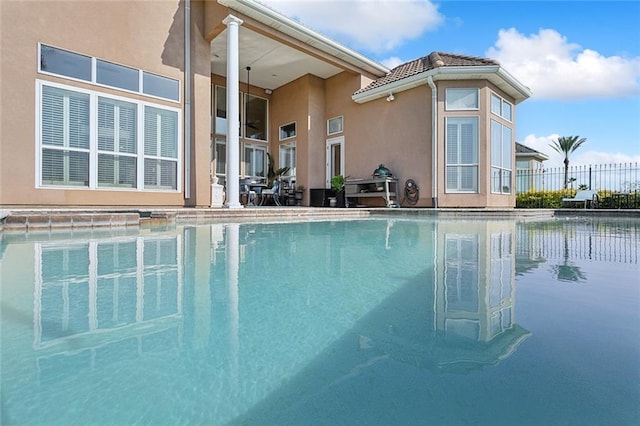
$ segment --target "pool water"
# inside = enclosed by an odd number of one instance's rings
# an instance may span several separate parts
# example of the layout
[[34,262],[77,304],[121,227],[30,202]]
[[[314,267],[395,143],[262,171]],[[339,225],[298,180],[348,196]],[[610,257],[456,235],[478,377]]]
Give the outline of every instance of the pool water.
[[269,425],[298,424],[640,424],[640,221],[584,218],[539,221],[386,218],[285,223],[216,223],[155,230],[1,234],[0,250],[2,424],[216,424]]

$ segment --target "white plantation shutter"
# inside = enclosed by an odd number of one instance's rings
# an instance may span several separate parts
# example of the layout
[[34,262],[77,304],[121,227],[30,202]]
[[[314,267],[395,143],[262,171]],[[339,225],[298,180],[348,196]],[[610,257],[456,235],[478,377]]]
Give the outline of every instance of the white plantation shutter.
[[446,157],[447,161],[446,174],[446,183],[448,191],[477,192],[478,188],[478,119],[474,117],[448,117],[446,125]]
[[38,85],[39,185],[43,186],[129,189],[174,191],[178,189],[179,158],[180,110],[131,99],[119,98],[89,90],[40,81]]
[[89,118],[90,96],[86,94],[49,86],[43,86],[41,100],[41,179],[43,185],[56,185],[89,186],[89,149],[90,145],[89,128]]
[[178,112],[165,110],[145,105],[144,120],[144,180],[145,188],[168,189],[177,189],[177,176],[178,166],[177,162],[178,144]]
[[98,187],[126,187],[135,188],[137,180],[137,160],[136,156],[137,138],[137,105],[133,103],[106,98],[98,97]]

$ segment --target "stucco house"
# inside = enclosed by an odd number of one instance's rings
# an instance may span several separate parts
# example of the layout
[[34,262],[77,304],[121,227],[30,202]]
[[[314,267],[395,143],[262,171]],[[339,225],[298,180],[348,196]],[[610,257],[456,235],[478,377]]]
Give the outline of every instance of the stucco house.
[[212,177],[225,184],[227,208],[241,208],[238,179],[265,177],[270,152],[276,167],[291,167],[285,178],[307,187],[306,205],[310,188],[327,188],[333,175],[368,178],[380,163],[387,165],[402,186],[409,178],[419,185],[418,207],[514,207],[516,105],[529,97],[531,91],[494,60],[434,51],[392,70],[252,0],[177,0],[157,2],[67,1],[1,1],[1,60],[0,206],[136,206],[207,207],[212,204]]
[[516,193],[521,193],[542,188],[543,168],[543,162],[550,158],[545,154],[515,141],[516,155]]

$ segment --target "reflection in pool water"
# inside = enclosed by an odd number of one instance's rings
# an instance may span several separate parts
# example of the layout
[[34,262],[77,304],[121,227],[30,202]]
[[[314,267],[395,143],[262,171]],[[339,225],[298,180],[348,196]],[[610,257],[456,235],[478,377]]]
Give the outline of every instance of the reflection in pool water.
[[536,222],[501,220],[472,221],[390,218],[386,219],[275,224],[215,224],[179,227],[161,232],[69,234],[2,235],[0,265],[2,312],[2,424],[81,423],[108,424],[248,424],[583,423],[638,423],[640,346],[638,266],[640,222],[589,219]]

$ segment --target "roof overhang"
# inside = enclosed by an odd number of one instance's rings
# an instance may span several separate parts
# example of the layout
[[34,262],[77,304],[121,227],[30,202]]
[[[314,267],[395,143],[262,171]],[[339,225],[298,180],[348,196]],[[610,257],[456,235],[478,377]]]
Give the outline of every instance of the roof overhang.
[[432,69],[370,90],[353,95],[352,98],[356,103],[364,103],[387,96],[391,93],[398,93],[416,87],[427,84],[429,76],[435,81],[442,80],[442,81],[461,80],[488,80],[513,98],[517,104],[529,98],[532,94],[529,88],[525,86],[499,65],[491,65],[487,66],[445,66]]
[[516,151],[516,158],[527,159],[532,159],[537,160],[541,162],[548,160],[550,158],[545,154],[540,152],[528,153],[517,153]]
[[381,77],[385,75],[389,72],[388,68],[359,53],[348,48],[316,32],[254,0],[217,0],[218,3],[253,19],[295,39],[305,44],[341,60],[370,74]]

